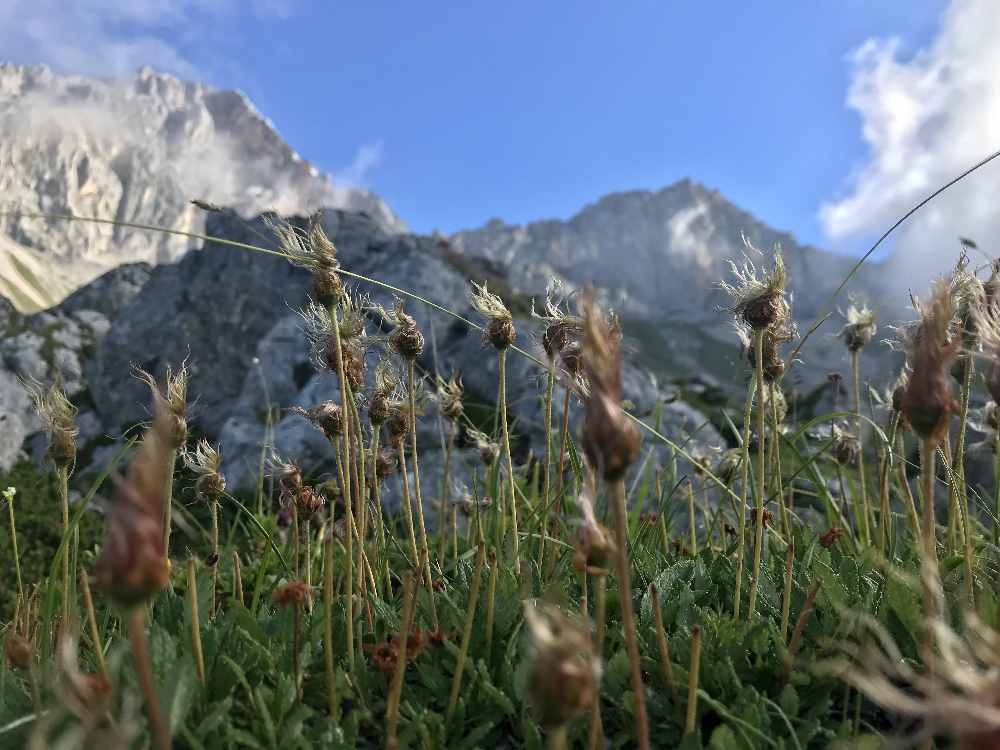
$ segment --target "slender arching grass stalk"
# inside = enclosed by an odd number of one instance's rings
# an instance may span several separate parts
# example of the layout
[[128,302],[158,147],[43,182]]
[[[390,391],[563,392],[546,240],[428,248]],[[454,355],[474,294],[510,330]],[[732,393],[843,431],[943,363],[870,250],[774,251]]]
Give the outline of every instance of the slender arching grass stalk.
[[[603,659],[603,650],[605,638],[606,620],[605,602],[606,574],[603,570],[592,576],[594,596],[594,615],[593,619],[595,624],[594,647],[594,657],[598,660]],[[600,684],[593,697],[591,709],[591,721],[589,727],[588,746],[589,750],[596,750],[603,745],[603,724],[601,715],[600,696]]]
[[883,452],[879,474],[880,512],[880,530],[882,548],[887,554],[890,550],[890,545],[893,539],[892,514],[890,500],[890,490],[889,477],[893,462],[892,450],[896,443],[896,437],[898,433],[900,424],[900,417],[899,413],[893,413],[891,418],[890,433]]
[[699,625],[693,625],[691,635],[691,655],[689,671],[687,705],[685,727],[685,735],[690,735],[695,732],[696,726],[698,689],[700,672],[701,629]]
[[205,682],[205,666],[201,636],[196,568],[196,560],[192,557],[187,560],[187,581],[189,604],[191,615],[191,638],[197,676],[200,683],[204,686]]
[[99,675],[105,684],[110,685],[103,645],[97,623],[88,577],[85,571],[80,571],[80,588],[82,593],[92,645]]
[[[861,510],[862,520],[861,527],[865,544],[870,546],[872,542],[870,520],[871,512],[868,499],[864,457],[865,453],[864,436],[864,424],[861,418],[860,373],[859,363],[860,357],[860,350],[851,350],[851,361],[854,407],[854,412],[857,417],[857,438],[859,442],[859,447],[857,465],[859,475],[858,479],[861,502]],[[884,549],[879,551],[884,553]]]
[[755,477],[756,487],[756,507],[754,545],[754,556],[748,612],[748,620],[754,619],[757,594],[761,569],[761,557],[764,525],[765,493],[765,408],[763,366],[763,330],[754,331],[756,374],[756,388],[758,395],[757,424],[758,440],[758,463]]
[[3,492],[3,496],[7,503],[9,517],[11,540],[11,547],[14,563],[19,601],[24,601],[25,597],[25,593],[20,563],[20,558],[18,548],[14,504],[15,492],[11,490]]
[[[696,517],[693,484],[693,480],[689,477],[686,483],[686,491],[688,504],[689,526],[689,531],[692,556],[697,556],[698,552]],[[708,519],[706,518],[706,524]]]
[[516,495],[513,463],[510,445],[506,387],[506,363],[507,349],[498,351],[499,369],[500,423],[504,458],[507,470],[507,489],[510,506],[511,522],[513,542],[513,563],[515,576],[520,576],[519,538]]
[[171,750],[171,738],[166,724],[164,723],[155,686],[149,652],[148,642],[145,630],[145,610],[141,605],[132,608],[128,616],[132,652],[140,686],[146,706],[146,711],[152,737],[157,750]]
[[413,359],[407,359],[408,395],[410,415],[409,421],[415,498],[420,532],[421,555],[420,559],[423,569],[428,593],[433,625],[436,630],[438,626],[438,618],[435,600],[433,583],[430,566],[430,556],[424,517],[418,455],[417,438],[417,429],[415,393],[415,364]]
[[649,730],[644,687],[642,678],[634,609],[632,598],[630,562],[628,548],[628,518],[625,493],[624,478],[619,478],[608,483],[615,512],[618,550],[616,556],[618,578],[619,596],[626,647],[630,668],[630,679],[635,702],[636,739],[640,750],[649,750]]
[[446,722],[450,723],[454,715],[457,703],[465,663],[468,653],[478,600],[485,554],[485,547],[483,542],[479,542],[464,622],[462,639],[451,686],[446,715]]
[[751,378],[748,390],[744,413],[743,430],[741,437],[742,458],[741,463],[741,492],[739,516],[737,520],[738,533],[734,598],[734,618],[739,619],[741,611],[741,597],[745,556],[746,519],[749,489],[749,469],[750,459],[749,448],[753,401],[756,385],[755,379]]

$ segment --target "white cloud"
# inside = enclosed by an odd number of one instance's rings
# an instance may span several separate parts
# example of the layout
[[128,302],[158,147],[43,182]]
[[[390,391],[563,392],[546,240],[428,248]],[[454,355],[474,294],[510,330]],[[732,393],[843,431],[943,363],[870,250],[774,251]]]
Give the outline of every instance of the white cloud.
[[381,141],[365,144],[359,147],[350,165],[334,173],[333,178],[334,182],[348,186],[360,187],[365,185],[369,174],[382,163],[383,145]]
[[[7,60],[24,63],[45,63],[65,73],[122,76],[144,65],[186,77],[196,77],[196,66],[174,41],[181,36],[190,43],[195,42],[205,33],[199,30],[215,27],[221,20],[246,11],[240,0],[62,0],[0,0],[0,15],[5,21],[0,27],[0,53]],[[290,14],[292,0],[254,0],[250,6],[258,18],[285,18]]]
[[[860,115],[869,155],[848,180],[845,195],[824,204],[818,213],[826,234],[834,242],[878,234],[929,193],[1000,145],[1000,4],[995,0],[954,0],[943,16],[937,37],[926,47],[903,59],[900,39],[870,39],[851,54],[852,79],[846,103]],[[904,284],[917,286],[955,261],[959,235],[974,238],[986,251],[1000,255],[1000,163],[993,163],[939,197],[898,230],[894,257]]]

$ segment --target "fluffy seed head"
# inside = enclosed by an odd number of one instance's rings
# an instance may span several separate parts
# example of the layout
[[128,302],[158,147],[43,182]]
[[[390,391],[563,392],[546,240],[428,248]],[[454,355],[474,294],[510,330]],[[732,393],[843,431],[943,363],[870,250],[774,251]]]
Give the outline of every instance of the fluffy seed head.
[[486,434],[473,428],[467,428],[466,435],[479,452],[482,463],[488,468],[492,466],[498,458],[500,453],[500,447],[498,443],[494,441]]
[[193,451],[187,451],[184,455],[184,462],[186,467],[197,476],[195,488],[197,496],[204,501],[211,502],[218,500],[225,490],[226,484],[224,476],[220,473],[221,461],[221,454],[206,440],[201,438]]
[[299,467],[290,461],[286,461],[272,451],[267,461],[269,476],[277,481],[280,493],[283,498],[294,498],[302,488],[302,476]]
[[457,373],[452,373],[447,381],[436,375],[435,384],[436,395],[441,413],[445,418],[454,423],[458,421],[464,412],[463,400],[463,388],[461,378]]
[[106,517],[104,542],[95,567],[95,576],[98,584],[118,606],[127,609],[145,603],[166,585],[170,572],[163,538],[164,510],[164,487],[167,476],[174,468],[171,461],[176,439],[176,416],[158,391],[154,391],[154,420],[145,432],[139,450],[129,466],[125,479],[117,479],[112,506]]
[[485,341],[489,342],[497,351],[503,351],[512,346],[516,338],[516,332],[511,314],[501,298],[488,290],[486,282],[481,285],[471,282],[472,288],[470,295],[470,301],[473,306],[488,321],[483,336]]
[[539,605],[525,605],[525,615],[530,647],[528,659],[526,690],[530,706],[542,725],[548,729],[563,726],[587,711],[595,698],[601,670],[599,660],[594,656],[589,630],[581,624],[573,620],[553,606]]
[[344,294],[341,305],[342,317],[336,324],[330,309],[312,302],[298,312],[304,323],[303,329],[310,346],[310,359],[318,372],[339,375],[340,365],[337,348],[337,334],[340,338],[340,350],[343,354],[345,377],[353,390],[358,391],[363,385],[365,361],[364,355],[369,343],[364,327],[365,319],[361,306],[363,302],[350,295]]
[[292,407],[288,411],[304,417],[317,429],[321,431],[328,440],[333,441],[343,433],[344,422],[341,406],[332,401],[325,401],[307,410],[301,407]]
[[[719,288],[731,296],[734,302],[727,310],[754,330],[766,329],[788,318],[789,310],[785,295],[787,279],[786,269],[780,249],[775,247],[773,269],[768,271],[755,265],[748,255],[744,255],[744,263],[740,267],[733,261],[728,261],[735,279],[734,283],[723,281],[718,284]],[[744,236],[744,242],[749,252],[761,255]]]
[[380,307],[381,315],[394,326],[393,331],[389,334],[388,341],[390,348],[406,361],[412,361],[418,358],[422,352],[425,344],[425,339],[418,326],[415,319],[404,311],[404,300],[398,296],[394,298],[393,310],[390,312]]
[[858,352],[871,341],[877,330],[874,313],[865,303],[853,298],[845,314],[846,322],[838,334],[850,352]]
[[584,451],[591,465],[604,479],[612,481],[621,477],[635,460],[639,451],[640,435],[621,407],[621,366],[620,331],[616,325],[610,324],[594,301],[592,293],[588,292],[584,297],[582,309],[584,324],[583,363],[590,385],[590,391],[584,399],[585,409],[581,440]]
[[957,408],[947,373],[961,343],[961,337],[954,332],[955,298],[949,280],[940,280],[935,284],[930,301],[924,304],[914,298],[914,306],[920,316],[917,324],[900,329],[911,372],[901,403],[901,410],[908,423],[917,435],[938,444],[945,434],[950,416]]
[[857,463],[861,450],[861,445],[857,436],[840,425],[834,424],[831,429],[831,454],[837,463],[844,466],[852,466]]
[[57,382],[46,388],[36,381],[23,379],[22,384],[28,393],[49,437],[48,457],[57,467],[71,467],[76,461],[76,437],[78,433],[75,423],[77,409],[71,403],[60,385]]
[[137,367],[133,368],[134,376],[146,383],[150,389],[156,404],[162,402],[165,409],[170,428],[169,437],[169,444],[175,450],[182,448],[187,440],[187,391],[189,374],[186,361],[181,364],[180,369],[175,372],[168,366],[166,371],[165,386],[162,392],[156,380],[149,372]]
[[573,315],[563,309],[560,291],[560,284],[556,279],[552,279],[547,287],[545,300],[541,312],[536,312],[533,301],[531,316],[539,321],[545,326],[541,341],[543,348],[550,359],[555,359],[572,342],[577,339],[582,331],[583,323],[582,319],[578,316]]
[[596,520],[592,495],[585,490],[578,499],[577,503],[582,515],[573,566],[578,570],[593,575],[605,575],[617,549],[612,532]]
[[308,269],[313,275],[313,295],[318,303],[328,308],[340,302],[344,294],[344,285],[338,273],[340,266],[335,247],[323,230],[321,212],[316,212],[310,219],[306,228],[297,227],[283,220],[278,220],[267,217],[264,221],[274,233],[278,241],[279,251],[286,259],[294,265]]

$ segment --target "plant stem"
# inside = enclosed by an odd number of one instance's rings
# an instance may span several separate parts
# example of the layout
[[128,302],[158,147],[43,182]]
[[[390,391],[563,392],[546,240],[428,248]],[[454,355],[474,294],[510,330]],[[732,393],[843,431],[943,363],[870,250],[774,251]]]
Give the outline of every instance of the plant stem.
[[212,558],[214,561],[212,565],[212,599],[210,617],[217,611],[218,605],[218,582],[219,558],[219,522],[218,518],[219,508],[219,504],[217,500],[211,500],[211,532]]
[[393,675],[386,711],[386,750],[394,750],[398,747],[397,732],[399,704],[404,680],[407,658],[407,646],[412,625],[415,599],[415,587],[412,573],[407,573],[404,578],[403,585],[404,611],[401,620],[401,633],[396,671]]
[[68,482],[69,478],[69,467],[61,464],[56,471],[62,512],[62,527],[64,546],[61,563],[62,573],[62,628],[68,628],[71,615],[70,600],[70,547],[69,543],[70,523]]
[[145,701],[150,730],[154,743],[158,750],[171,750],[171,738],[166,725],[163,721],[153,677],[148,645],[145,629],[144,609],[141,605],[132,608],[129,617],[131,647],[140,686]]
[[558,468],[558,480],[556,514],[561,513],[561,506],[564,486],[566,450],[568,434],[571,390],[566,384],[563,405],[562,424],[560,434],[560,444]]
[[[8,509],[10,525],[12,549],[18,592],[18,600],[23,603],[25,600],[25,595],[21,570],[17,539],[14,505],[14,495],[8,496]],[[998,497],[1000,497],[1000,491],[998,491]]]
[[658,589],[654,584],[650,584],[651,605],[653,612],[661,669],[665,681],[675,701],[677,697],[677,693],[673,675],[668,643],[663,623],[661,606]]
[[749,466],[750,462],[749,445],[752,414],[752,407],[756,384],[752,379],[748,389],[744,413],[742,440],[741,485],[741,507],[738,520],[738,539],[734,599],[734,618],[739,619],[741,611],[741,595],[745,557],[746,519],[749,489]]
[[701,635],[700,626],[694,624],[691,635],[691,656],[689,672],[686,721],[685,726],[685,735],[689,735],[695,732],[696,726],[697,704],[697,694],[699,681],[700,665]]
[[187,562],[187,578],[189,602],[191,613],[191,636],[198,680],[204,687],[205,683],[205,668],[201,637],[196,569],[196,563],[194,558],[189,558]]
[[485,632],[486,642],[485,651],[487,663],[489,662],[492,652],[493,632],[495,609],[495,595],[498,572],[497,559],[495,550],[491,549],[489,553],[489,558],[490,570],[487,589],[487,604],[485,624]]
[[402,507],[408,533],[414,568],[421,572],[419,577],[423,577],[423,570],[420,564],[420,555],[417,544],[412,512],[412,502],[410,494],[405,455],[405,450],[401,438],[397,443],[397,453],[400,465],[400,472],[403,490],[403,502]]
[[854,412],[856,416],[857,436],[859,444],[858,461],[859,482],[861,501],[862,523],[863,537],[866,545],[871,545],[871,530],[869,519],[871,513],[868,499],[864,457],[864,426],[861,416],[860,381],[860,371],[859,366],[860,352],[856,350],[851,352],[851,360],[854,402]]
[[454,540],[457,521],[455,514],[455,508],[451,506],[450,491],[450,478],[451,462],[455,438],[458,426],[449,420],[447,428],[449,432],[448,438],[445,444],[442,485],[441,503],[438,532],[439,537],[438,554],[438,563],[440,568],[445,568],[446,554],[449,534]]
[[568,747],[567,740],[567,726],[563,724],[558,726],[549,728],[547,732],[546,744],[547,750],[564,750]]
[[789,621],[793,565],[795,554],[795,549],[794,544],[788,543],[787,552],[782,603],[781,627],[782,641],[787,643],[787,633]]
[[501,429],[504,457],[507,465],[508,491],[509,498],[513,539],[513,564],[515,576],[520,577],[519,537],[517,511],[517,503],[514,478],[514,471],[510,446],[506,390],[506,350],[500,350],[499,355],[499,384]]
[[88,577],[85,572],[81,570],[80,577],[80,585],[85,607],[92,644],[99,674],[105,684],[110,685],[106,662],[103,649],[103,644],[98,627]]
[[332,538],[327,534],[324,539],[323,590],[323,602],[324,624],[323,637],[325,674],[327,693],[328,712],[331,717],[336,717],[338,713],[338,707],[336,695],[336,680],[334,664],[332,614],[333,586],[333,545]]
[[695,504],[694,497],[693,482],[689,477],[686,484],[688,503],[690,540],[692,557],[697,557],[698,551]]
[[173,477],[177,454],[177,449],[170,449],[167,454],[166,461],[167,470],[164,482],[164,545],[165,557],[169,562],[170,556],[170,541],[172,526],[172,509]]
[[753,567],[748,612],[748,620],[755,618],[755,610],[761,567],[761,559],[764,523],[765,497],[765,418],[763,364],[763,342],[764,330],[755,331],[756,388],[758,395],[757,423],[758,441],[758,464],[755,478],[756,486],[756,506]]
[[631,585],[631,577],[628,547],[628,521],[624,483],[624,479],[620,478],[609,483],[612,492],[616,519],[618,549],[617,554],[619,597],[626,645],[630,666],[630,678],[635,700],[636,739],[640,750],[649,750],[649,732],[644,687],[642,679]]
[[234,590],[234,595],[236,599],[240,604],[245,606],[245,603],[239,552],[235,549],[233,552],[233,568]]
[[420,531],[422,563],[429,599],[433,625],[436,630],[438,626],[438,619],[429,560],[429,550],[424,517],[418,456],[415,396],[415,362],[411,359],[407,361],[408,377],[408,391],[410,415],[410,431],[414,486],[415,498]]
[[[595,625],[594,654],[595,659],[599,662],[603,659],[603,647],[605,638],[606,620],[605,603],[606,575],[602,573],[592,576],[594,584],[594,621]],[[596,750],[603,745],[603,726],[600,707],[600,687],[599,683],[592,700],[588,745],[589,750]]]
[[540,571],[544,570],[544,560],[547,543],[549,501],[551,485],[552,441],[551,437],[552,427],[552,404],[555,380],[555,358],[551,356],[548,359],[548,373],[544,409],[544,439],[545,443],[542,494],[541,504],[542,530],[540,545],[538,567]]
[[937,595],[929,580],[928,571],[937,571],[937,548],[934,492],[936,475],[935,467],[936,449],[934,439],[921,439],[920,455],[921,459],[922,511],[923,515],[923,545],[922,582],[924,619],[925,627],[922,642],[922,652],[925,668],[931,671],[934,661],[933,649],[934,635],[928,626],[937,616]]
[[479,542],[465,618],[461,645],[452,682],[446,714],[446,722],[450,723],[454,715],[457,703],[465,663],[468,653],[477,604],[485,555],[485,547],[483,542]]
[[965,591],[970,611],[975,611],[974,579],[971,532],[969,518],[968,486],[966,480],[965,461],[967,424],[975,366],[973,357],[969,354],[965,359],[965,367],[961,398],[961,407],[956,446],[952,467],[957,477],[959,489],[956,499],[960,516],[965,567]]
[[1000,546],[1000,428],[994,432],[994,443],[993,448],[994,452],[995,488],[995,503],[996,519],[993,525],[993,538],[995,546]]

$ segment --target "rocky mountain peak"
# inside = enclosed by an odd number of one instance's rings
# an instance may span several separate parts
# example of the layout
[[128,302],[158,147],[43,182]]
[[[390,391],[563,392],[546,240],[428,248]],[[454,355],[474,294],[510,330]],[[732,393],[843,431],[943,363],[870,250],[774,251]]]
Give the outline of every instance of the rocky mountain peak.
[[[284,214],[303,214],[325,206],[365,212],[389,232],[405,231],[405,224],[376,196],[361,188],[337,185],[288,146],[274,127],[240,91],[222,91],[142,67],[130,81],[58,75],[45,67],[0,64],[0,127],[6,135],[0,146],[0,209],[96,216],[190,232],[202,232],[206,215],[188,202],[194,197],[224,205],[247,217],[272,209]],[[48,307],[109,269],[130,262],[160,263],[177,259],[193,244],[183,237],[132,231],[106,225],[0,216],[0,292],[22,310]]]

